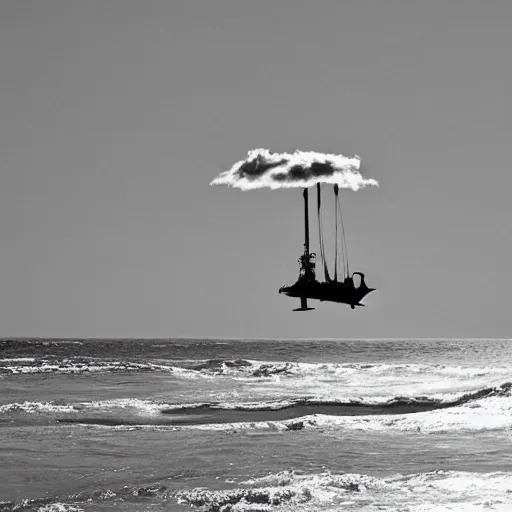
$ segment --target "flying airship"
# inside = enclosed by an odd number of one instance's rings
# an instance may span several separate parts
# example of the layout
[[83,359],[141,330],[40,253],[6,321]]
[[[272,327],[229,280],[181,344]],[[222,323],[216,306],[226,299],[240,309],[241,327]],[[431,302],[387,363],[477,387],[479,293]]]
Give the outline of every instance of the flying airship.
[[[279,289],[279,293],[291,297],[300,298],[300,307],[293,311],[306,311],[314,309],[309,307],[307,300],[312,299],[347,304],[353,309],[357,306],[365,306],[359,302],[367,295],[376,289],[367,287],[364,274],[360,272],[355,272],[350,276],[343,222],[339,200],[339,186],[335,184],[334,189],[336,212],[336,238],[334,264],[334,274],[332,278],[329,274],[324,248],[321,218],[321,184],[317,183],[317,196],[320,248],[325,280],[321,282],[316,279],[315,260],[316,254],[310,252],[308,198],[308,189],[304,188],[303,194],[304,202],[304,214],[305,232],[304,251],[298,260],[300,269],[297,281],[289,286],[283,286]],[[341,245],[342,266],[341,274],[338,278],[338,246]],[[341,230],[338,229],[338,219],[341,219]],[[337,241],[339,235],[341,239],[341,244]]]
[[[360,161],[358,156],[351,158],[340,155],[297,150],[293,153],[275,153],[265,149],[255,149],[248,152],[247,158],[234,164],[230,170],[223,172],[212,181],[211,185],[222,185],[247,190],[252,190],[267,187],[273,190],[287,188],[303,188],[305,229],[304,252],[299,258],[299,277],[294,284],[280,287],[279,294],[300,299],[300,307],[293,311],[308,311],[315,308],[308,307],[308,299],[333,302],[349,305],[353,309],[358,306],[363,306],[361,300],[376,289],[367,287],[364,274],[360,271],[350,274],[344,228],[339,197],[339,188],[348,188],[356,191],[369,185],[378,186],[378,181],[363,177],[359,171]],[[336,238],[333,277],[329,273],[324,246],[321,217],[321,184],[329,184],[334,186]],[[308,197],[308,188],[317,185],[317,200],[320,253],[323,269],[324,281],[317,280],[316,272],[315,253],[310,252]]]

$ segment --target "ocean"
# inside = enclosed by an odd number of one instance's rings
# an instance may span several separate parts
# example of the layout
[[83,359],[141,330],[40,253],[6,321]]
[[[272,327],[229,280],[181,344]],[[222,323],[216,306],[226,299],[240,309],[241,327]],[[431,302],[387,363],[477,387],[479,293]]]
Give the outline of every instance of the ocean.
[[0,339],[0,511],[200,511],[207,512],[276,511],[345,511],[440,512],[512,511],[512,340],[381,340],[121,339]]

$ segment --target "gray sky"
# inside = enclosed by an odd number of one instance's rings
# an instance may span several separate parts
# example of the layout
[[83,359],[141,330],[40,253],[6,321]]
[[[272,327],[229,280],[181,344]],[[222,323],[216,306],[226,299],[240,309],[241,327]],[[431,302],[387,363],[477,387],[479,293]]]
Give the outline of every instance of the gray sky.
[[[423,337],[510,337],[512,179],[510,174],[512,1],[384,0],[322,1],[176,0],[1,0],[0,5],[0,244],[0,336]],[[364,175],[379,180],[381,188],[341,192],[352,269],[365,271],[369,285],[379,289],[366,298],[366,309],[323,303],[313,313],[291,313],[299,301],[278,295],[279,286],[295,281],[303,240],[301,191],[243,191],[208,186],[214,177],[258,146],[282,152],[298,149],[361,156]]]

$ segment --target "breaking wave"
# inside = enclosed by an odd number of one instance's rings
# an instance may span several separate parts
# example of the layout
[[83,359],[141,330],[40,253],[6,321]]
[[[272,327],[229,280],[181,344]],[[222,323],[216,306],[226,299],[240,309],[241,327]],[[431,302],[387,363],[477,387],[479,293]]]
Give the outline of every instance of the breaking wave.
[[256,511],[271,510],[275,506],[285,505],[297,510],[308,504],[308,511],[312,505],[335,503],[338,498],[348,494],[361,492],[369,489],[383,487],[383,482],[370,476],[355,474],[332,474],[328,472],[317,474],[302,474],[291,471],[286,471],[275,474],[271,474],[265,477],[242,481],[237,488],[225,490],[210,490],[202,488],[180,491],[176,493],[175,497],[178,503],[188,505],[206,512],[221,510],[232,511]]
[[139,371],[173,371],[172,366],[149,363],[139,363],[123,361],[112,361],[101,359],[81,357],[58,358],[50,356],[45,358],[18,358],[0,359],[0,374],[26,374],[49,373],[74,374],[83,373],[114,372]]
[[176,360],[160,359],[136,362],[85,357],[66,357],[47,356],[43,358],[20,358],[0,359],[0,374],[73,374],[84,375],[102,373],[147,372],[160,372],[171,373],[174,379],[185,381],[196,380],[207,380],[214,386],[219,386],[219,396],[236,397],[269,401],[273,396],[288,397],[299,400],[305,397],[326,401],[344,402],[380,405],[384,402],[389,402],[388,407],[410,406],[414,403],[417,408],[436,406],[435,402],[448,403],[458,399],[460,395],[490,386],[495,386],[507,380],[512,380],[511,368],[493,367],[476,368],[425,364],[397,364],[268,362],[242,359]]
[[48,356],[43,358],[27,357],[0,359],[0,373],[8,374],[25,373],[71,373],[105,371],[181,371],[188,375],[219,376],[247,379],[271,378],[275,376],[302,377],[344,377],[352,375],[365,376],[394,375],[398,377],[408,375],[428,375],[437,374],[451,377],[468,378],[510,374],[510,368],[498,367],[470,368],[472,367],[406,363],[401,364],[375,363],[329,363],[273,362],[241,359],[235,360],[214,359],[204,360],[158,360],[143,362],[136,362],[80,356],[60,358],[56,356]]
[[225,409],[261,411],[278,410],[304,406],[365,407],[379,407],[385,409],[393,409],[403,407],[411,407],[442,408],[460,405],[476,399],[494,396],[509,395],[512,385],[511,381],[497,386],[487,387],[462,394],[458,393],[435,394],[431,396],[404,397],[400,396],[388,397],[348,398],[347,399],[327,400],[312,398],[302,398],[281,400],[263,403],[259,402],[239,403],[223,403],[219,402],[191,404],[177,404],[161,412],[168,412],[172,410],[189,408],[200,409]]
[[160,411],[164,405],[148,400],[129,398],[125,399],[117,399],[83,402],[69,403],[41,402],[35,402],[9,403],[0,406],[0,414],[5,413],[21,412],[26,413],[72,413],[83,412],[89,410],[130,409],[137,410],[142,413],[151,414]]
[[259,512],[277,510],[284,512],[320,510],[328,512],[343,510],[385,510],[389,512],[401,512],[405,510],[428,512],[444,512],[462,510],[474,512],[509,511],[512,505],[512,472],[475,473],[460,471],[434,471],[406,475],[398,474],[382,478],[358,473],[336,473],[329,471],[310,473],[292,470],[287,470],[262,476],[238,481],[226,480],[222,489],[190,488],[175,490],[159,483],[142,486],[132,485],[120,488],[81,492],[56,501],[48,498],[15,502],[0,502],[0,510],[7,512],[37,510],[43,512],[55,512],[93,510],[101,503],[101,508],[112,507],[142,506],[146,510],[165,506],[166,511],[172,502],[205,512]]
[[79,402],[67,404],[50,402],[35,402],[11,403],[0,405],[0,413],[19,411],[28,413],[35,412],[69,412],[89,409],[128,408],[138,409],[145,412],[170,414],[190,410],[196,411],[213,410],[248,411],[276,411],[297,408],[303,406],[316,406],[341,408],[350,407],[393,409],[404,407],[411,407],[442,408],[458,406],[474,400],[485,398],[511,396],[512,382],[508,382],[498,386],[488,387],[462,394],[445,395],[441,398],[424,396],[412,397],[367,398],[340,400],[325,400],[313,398],[303,398],[279,400],[263,402],[227,402],[169,403],[133,398],[128,398]]
[[201,488],[179,491],[175,496],[177,502],[205,512],[229,511],[234,512],[257,512],[275,510],[323,510],[327,511],[342,510],[361,510],[361,506],[373,510],[384,509],[391,512],[407,510],[419,510],[423,512],[455,510],[487,511],[492,510],[510,510],[512,496],[509,491],[512,485],[512,474],[499,472],[484,474],[456,471],[437,471],[408,475],[396,475],[385,479],[359,474],[337,474],[329,472],[310,474],[291,471],[284,471],[263,477],[240,482],[235,489],[211,490]]
[[203,430],[241,430],[268,429],[280,431],[310,429],[344,429],[370,431],[402,431],[422,433],[442,433],[446,432],[508,430],[512,429],[512,401],[511,384],[507,383],[492,389],[483,395],[476,395],[454,406],[435,408],[419,412],[411,411],[407,413],[391,414],[380,413],[373,411],[369,415],[362,411],[358,414],[346,415],[327,413],[306,415],[282,421],[263,421],[203,424],[189,425],[182,428],[187,428]]
[[176,428],[210,430],[233,430],[271,429],[279,431],[324,428],[366,430],[397,430],[419,432],[439,432],[461,430],[491,430],[512,428],[512,383],[508,382],[501,385],[461,394],[450,400],[425,397],[395,397],[379,402],[372,399],[364,399],[345,401],[332,401],[307,398],[262,402],[221,402],[176,404],[133,398],[71,403],[37,402],[10,403],[0,406],[0,418],[27,416],[29,422],[77,424],[118,427]]
[[510,373],[510,368],[489,367],[475,368],[460,366],[452,366],[406,363],[400,364],[378,363],[315,363],[293,362],[272,362],[241,359],[235,360],[211,359],[209,360],[184,362],[182,366],[187,369],[206,374],[246,378],[254,378],[271,377],[278,375],[302,377],[315,376],[341,376],[355,374],[359,375],[367,373],[374,376],[381,374],[408,375],[413,374],[418,375],[429,374],[433,372],[450,376],[463,378],[485,376],[491,374],[501,375]]

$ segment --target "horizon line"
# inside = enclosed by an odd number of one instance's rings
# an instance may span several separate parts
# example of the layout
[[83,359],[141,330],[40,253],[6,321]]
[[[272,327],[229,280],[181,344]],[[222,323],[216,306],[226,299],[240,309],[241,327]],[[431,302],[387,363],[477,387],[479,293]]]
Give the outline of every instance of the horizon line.
[[200,336],[175,336],[167,337],[135,336],[67,336],[8,336],[4,337],[0,337],[0,341],[17,340],[52,340],[56,341],[71,340],[193,340],[210,340],[214,341],[221,340],[229,341],[233,340],[244,341],[252,340],[257,341],[319,341],[323,340],[328,341],[352,341],[356,340],[371,341],[405,341],[428,340],[450,341],[461,340],[505,340],[512,341],[512,337],[458,337],[454,336],[448,337],[351,337],[252,337],[224,337],[214,336],[210,337]]

